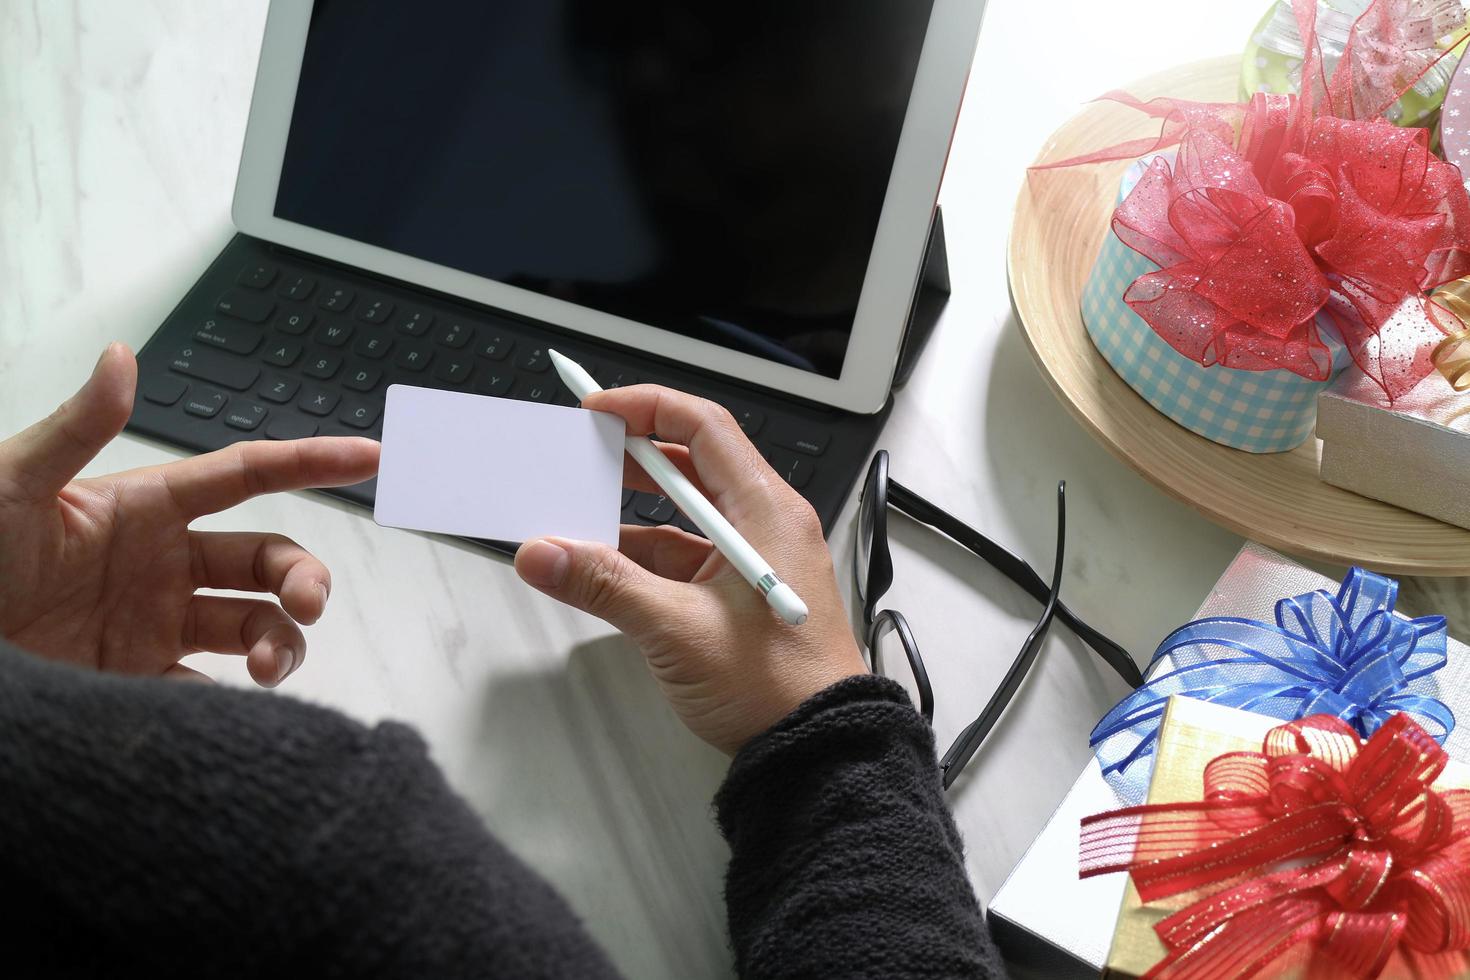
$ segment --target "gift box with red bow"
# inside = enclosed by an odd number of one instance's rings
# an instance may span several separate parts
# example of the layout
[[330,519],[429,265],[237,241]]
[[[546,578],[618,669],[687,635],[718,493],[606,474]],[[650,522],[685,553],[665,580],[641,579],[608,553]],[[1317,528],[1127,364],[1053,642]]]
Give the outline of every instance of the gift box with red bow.
[[1423,6],[1410,0],[1375,0],[1357,22],[1329,79],[1315,35],[1316,0],[1295,0],[1294,9],[1306,49],[1301,96],[1258,93],[1246,104],[1198,103],[1166,98],[1143,103],[1121,92],[1106,96],[1162,120],[1161,134],[1046,166],[1057,167],[1144,156],[1147,162],[1130,175],[1081,307],[1090,337],[1114,370],[1162,413],[1209,439],[1252,452],[1287,451],[1311,436],[1318,392],[1350,363],[1372,381],[1388,403],[1406,393],[1433,371],[1431,353],[1445,334],[1428,312],[1426,292],[1470,273],[1470,202],[1459,169],[1432,154],[1427,130],[1395,127],[1380,117],[1426,68],[1403,44],[1405,26]]
[[[1077,861],[1081,820],[1090,814],[1144,802],[1148,786],[1134,796],[1131,782],[1123,784],[1104,775],[1102,765],[1095,757],[1083,768],[1074,785],[990,901],[987,913],[993,935],[1019,975],[1045,976],[1050,980],[1096,977],[1105,964],[1127,877],[1121,874],[1079,878]],[[1194,614],[1195,622],[1223,617],[1270,623],[1280,600],[1313,592],[1337,593],[1342,585],[1257,544],[1246,543]],[[1470,649],[1451,636],[1446,645],[1447,664],[1433,675],[1436,694],[1461,721],[1444,743],[1452,758],[1470,765]],[[1127,775],[1155,761],[1152,755],[1128,768]],[[1160,664],[1150,678],[1166,675],[1172,665]],[[1392,615],[1410,623],[1396,610]],[[1076,732],[1079,745],[1085,733]]]
[[[1317,434],[1321,441],[1320,476],[1330,484],[1470,529],[1470,500],[1462,490],[1465,474],[1470,471],[1470,343],[1470,280],[1461,279],[1435,290],[1429,312],[1447,335],[1430,354],[1437,371],[1392,405],[1385,405],[1377,388],[1364,377],[1343,377],[1319,396]],[[1454,75],[1442,129],[1444,150],[1449,160],[1470,168],[1470,62],[1461,61]]]
[[1456,763],[1407,714],[1396,715],[1367,740],[1337,718],[1319,715],[1288,723],[1202,701],[1174,697],[1165,712],[1147,803],[1091,815],[1081,825],[1080,865],[1083,876],[1127,872],[1129,879],[1104,976],[1135,978],[1243,977],[1442,978],[1470,976],[1470,772]]

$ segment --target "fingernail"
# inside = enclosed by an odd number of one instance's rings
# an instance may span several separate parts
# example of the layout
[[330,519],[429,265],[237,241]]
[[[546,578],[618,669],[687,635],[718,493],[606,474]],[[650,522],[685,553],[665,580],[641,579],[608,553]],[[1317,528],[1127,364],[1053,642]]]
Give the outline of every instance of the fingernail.
[[324,609],[330,597],[330,586],[324,582],[318,582],[315,586],[320,593],[323,607]]
[[275,650],[276,666],[276,682],[279,683],[287,677],[294,667],[296,660],[294,650],[288,646],[280,646]]
[[558,588],[566,578],[570,562],[570,555],[564,548],[545,540],[537,540],[526,546],[520,552],[516,565],[524,580],[536,587],[550,589]]

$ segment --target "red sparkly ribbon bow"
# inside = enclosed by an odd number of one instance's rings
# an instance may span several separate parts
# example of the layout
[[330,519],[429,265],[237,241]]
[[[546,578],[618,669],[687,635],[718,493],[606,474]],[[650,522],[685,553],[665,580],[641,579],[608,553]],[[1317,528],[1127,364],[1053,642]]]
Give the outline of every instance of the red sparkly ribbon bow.
[[1397,951],[1414,964],[1417,976],[1452,976],[1470,968],[1465,952],[1470,946],[1470,790],[1434,791],[1430,786],[1448,762],[1444,750],[1406,714],[1394,715],[1366,744],[1339,719],[1322,714],[1272,729],[1260,751],[1219,755],[1205,768],[1203,802],[1137,806],[1091,816],[1082,821],[1081,876],[1128,870],[1143,903],[1192,892],[1200,897],[1154,926],[1168,953],[1146,978],[1248,977],[1287,957],[1309,957],[1307,976],[1377,977]]
[[1431,352],[1444,335],[1426,310],[1425,291],[1470,273],[1470,202],[1459,169],[1431,154],[1427,130],[1395,127],[1378,117],[1424,72],[1421,33],[1440,29],[1442,0],[1375,0],[1357,22],[1336,70],[1327,82],[1315,34],[1316,0],[1293,0],[1300,33],[1306,40],[1301,97],[1258,94],[1244,105],[1159,99],[1144,103],[1118,91],[1105,96],[1164,120],[1159,138],[1132,141],[1044,168],[1136,157],[1178,144],[1174,164],[1158,157],[1114,215],[1113,228],[1122,241],[1161,267],[1131,284],[1123,299],[1174,349],[1201,364],[1252,370],[1285,369],[1319,382],[1330,377],[1332,354],[1318,332],[1318,313],[1332,326],[1360,368],[1380,385],[1392,401],[1432,372]]

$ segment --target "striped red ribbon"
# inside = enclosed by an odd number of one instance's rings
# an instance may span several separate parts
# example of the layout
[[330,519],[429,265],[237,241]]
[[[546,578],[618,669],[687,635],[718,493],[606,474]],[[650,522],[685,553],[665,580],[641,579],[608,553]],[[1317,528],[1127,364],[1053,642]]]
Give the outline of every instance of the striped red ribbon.
[[1306,962],[1306,977],[1378,977],[1397,952],[1418,977],[1470,977],[1470,790],[1435,791],[1431,786],[1449,761],[1443,749],[1407,715],[1399,713],[1363,744],[1353,729],[1335,717],[1319,715],[1272,729],[1259,752],[1225,753],[1207,764],[1203,801],[1133,807],[1090,816],[1082,821],[1081,876],[1128,870],[1143,902],[1188,894],[1192,902],[1154,926],[1168,954],[1146,974],[1146,978],[1241,978],[1254,976],[1286,959]]

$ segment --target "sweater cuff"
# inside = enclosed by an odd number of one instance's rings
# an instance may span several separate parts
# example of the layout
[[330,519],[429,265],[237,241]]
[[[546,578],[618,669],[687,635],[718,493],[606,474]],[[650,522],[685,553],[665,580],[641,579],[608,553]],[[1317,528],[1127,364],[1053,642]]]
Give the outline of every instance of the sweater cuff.
[[825,711],[848,704],[872,701],[890,703],[913,709],[912,702],[904,688],[896,682],[879,674],[868,673],[854,675],[840,680],[810,697],[784,718],[765,732],[750,741],[736,757],[735,764],[739,763],[741,756],[762,740],[797,729]]
[[802,769],[813,775],[840,767],[855,751],[865,755],[895,742],[907,742],[918,765],[931,767],[938,781],[938,766],[932,730],[918,713],[903,686],[881,675],[865,674],[845,678],[813,695],[765,732],[750,740],[736,755],[714,801],[717,819],[727,839],[732,832],[734,815],[742,811],[752,796],[761,795],[770,788],[773,769],[789,779]]

